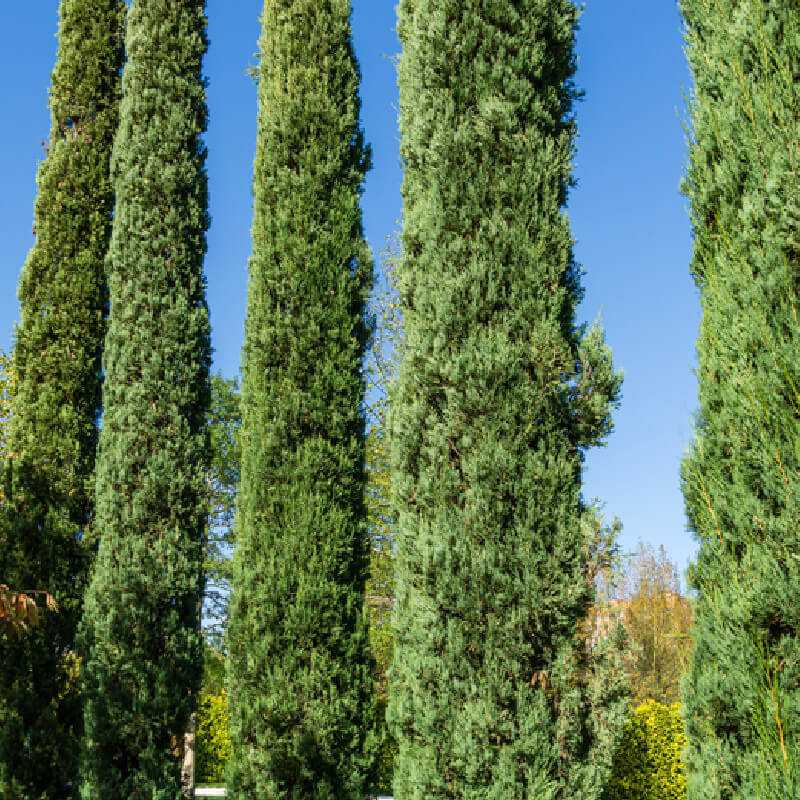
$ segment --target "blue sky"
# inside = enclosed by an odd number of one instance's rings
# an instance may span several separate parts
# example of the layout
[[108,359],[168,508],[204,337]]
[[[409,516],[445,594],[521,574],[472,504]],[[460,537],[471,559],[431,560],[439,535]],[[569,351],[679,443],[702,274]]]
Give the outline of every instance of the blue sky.
[[[684,99],[691,83],[682,50],[680,19],[675,1],[644,3],[639,0],[588,0],[579,35],[579,85],[587,94],[578,109],[580,138],[576,162],[577,185],[569,201],[578,258],[586,270],[586,298],[580,313],[589,321],[601,314],[617,362],[626,372],[623,402],[608,446],[589,455],[585,495],[603,500],[608,515],[618,515],[624,523],[623,547],[631,550],[639,539],[664,546],[682,567],[695,550],[686,529],[679,480],[679,463],[690,437],[697,393],[692,369],[699,311],[697,294],[689,274],[691,234],[679,186],[686,159]],[[242,336],[251,213],[251,174],[255,135],[255,87],[245,71],[254,61],[262,0],[208,0],[211,46],[205,67],[209,80],[210,126],[208,136],[212,213],[207,270],[217,368],[227,374],[237,373]],[[0,3],[0,105],[5,111],[0,137],[0,347],[9,348],[18,311],[16,289],[19,270],[31,245],[35,171],[48,133],[47,91],[55,50],[57,0],[22,3]],[[376,162],[363,196],[366,232],[376,254],[400,219],[400,167],[396,126],[397,94],[393,60],[399,49],[395,33],[395,0],[354,0],[354,32],[363,75],[363,120]]]

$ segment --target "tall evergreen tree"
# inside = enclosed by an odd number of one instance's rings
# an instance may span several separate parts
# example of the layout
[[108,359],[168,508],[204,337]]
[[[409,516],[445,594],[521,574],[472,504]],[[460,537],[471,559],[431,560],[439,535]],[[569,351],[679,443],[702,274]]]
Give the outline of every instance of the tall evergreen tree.
[[176,800],[180,795],[180,744],[195,702],[202,664],[200,617],[207,499],[209,328],[203,272],[207,210],[206,154],[202,139],[207,117],[202,64],[206,43],[205,0],[134,0],[128,15],[123,96],[112,167],[117,200],[109,258],[110,317],[104,356],[104,414],[97,468],[96,513],[100,544],[94,576],[87,594],[84,625],[85,649],[86,732],[82,794],[83,800]]
[[[800,115],[800,17],[796,4],[785,0],[681,0],[687,27],[688,54],[695,78],[690,167],[686,183],[695,235],[693,272],[701,292],[703,316],[698,345],[700,404],[696,442],[684,465],[684,486],[688,515],[701,547],[690,578],[698,595],[693,664],[684,694],[689,740],[689,794],[692,800],[724,800],[799,796],[800,788],[800,531],[800,330],[799,320],[800,228],[798,122]],[[763,795],[757,786],[766,774],[771,785]]]
[[594,595],[586,573],[594,534],[593,513],[581,500],[582,453],[605,436],[621,383],[599,330],[576,327],[575,310],[581,291],[565,209],[576,129],[572,118],[576,6],[568,0],[401,0],[399,31],[404,50],[399,67],[401,151],[405,164],[404,260],[398,272],[406,338],[392,421],[394,490],[399,508],[395,663],[389,715],[400,746],[394,793],[401,800],[508,800],[598,797],[610,768],[611,748],[588,714],[593,689],[580,627]]
[[259,116],[255,179],[255,211],[243,377],[242,479],[239,498],[229,649],[229,673],[233,746],[228,795],[236,799],[271,798],[362,799],[370,787],[373,692],[364,589],[370,559],[365,504],[364,381],[362,365],[368,338],[365,305],[371,280],[372,261],[363,237],[359,199],[370,156],[360,128],[359,73],[351,41],[351,0],[265,0],[259,82]]
[[104,264],[111,230],[113,195],[109,173],[112,144],[118,118],[124,3],[120,0],[62,0],[59,9],[58,49],[50,93],[51,129],[47,154],[39,170],[35,222],[36,241],[24,267],[20,283],[21,319],[16,335],[14,358],[16,382],[6,440],[9,461],[0,525],[0,580],[22,589],[47,589],[58,601],[59,613],[46,613],[38,630],[15,642],[0,637],[0,786],[0,797],[16,800],[64,798],[77,775],[76,740],[80,735],[82,713],[75,680],[74,639],[92,557],[88,534],[93,516],[93,479],[101,385],[100,364],[107,300]]

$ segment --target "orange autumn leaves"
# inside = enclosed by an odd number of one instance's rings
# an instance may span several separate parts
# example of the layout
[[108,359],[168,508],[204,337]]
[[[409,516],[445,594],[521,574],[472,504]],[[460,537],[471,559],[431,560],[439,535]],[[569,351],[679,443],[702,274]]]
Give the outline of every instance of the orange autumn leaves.
[[40,617],[43,610],[56,611],[57,605],[53,597],[45,591],[16,591],[0,583],[0,635],[20,636],[39,624]]

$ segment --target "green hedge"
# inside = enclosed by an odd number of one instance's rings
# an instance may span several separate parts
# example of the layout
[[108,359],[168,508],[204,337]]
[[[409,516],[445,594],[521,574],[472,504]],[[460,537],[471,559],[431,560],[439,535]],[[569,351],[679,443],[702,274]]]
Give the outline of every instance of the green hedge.
[[223,690],[217,693],[201,693],[197,717],[196,764],[196,780],[198,784],[211,783],[225,783],[225,773],[231,750],[230,730],[227,693]]
[[647,701],[636,709],[629,721],[615,760],[612,778],[603,800],[686,800],[687,795],[685,769],[682,756],[686,741],[679,705],[665,705],[652,701]]
[[[682,754],[685,744],[685,737],[679,705],[668,706],[649,700],[637,708],[628,723],[622,742],[615,759],[612,778],[603,800],[686,800],[686,780]],[[227,693],[223,690],[216,693],[201,693],[198,710],[197,733],[197,770],[196,779],[199,784],[224,783],[226,766],[230,755],[230,737]],[[384,749],[379,790],[386,791],[390,789],[396,748],[396,742],[390,741]]]

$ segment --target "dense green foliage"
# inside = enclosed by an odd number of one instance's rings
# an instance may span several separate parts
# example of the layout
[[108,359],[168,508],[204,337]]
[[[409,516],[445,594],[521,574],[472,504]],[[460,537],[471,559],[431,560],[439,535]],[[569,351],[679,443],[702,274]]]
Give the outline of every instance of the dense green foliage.
[[228,783],[231,799],[273,798],[363,799],[371,779],[374,700],[364,588],[370,562],[365,502],[364,381],[362,364],[368,338],[364,310],[371,280],[371,259],[363,238],[359,198],[370,155],[360,130],[359,73],[352,48],[349,0],[266,0],[262,22],[258,134],[255,173],[255,210],[242,388],[242,480],[238,499],[237,540],[228,646],[233,753]]
[[686,800],[686,776],[682,756],[686,743],[683,723],[679,704],[664,705],[652,700],[639,706],[631,715],[614,762],[613,776],[602,800]]
[[[800,205],[797,194],[800,166],[797,131],[800,108],[800,16],[795,3],[763,0],[683,0],[689,57],[697,85],[692,105],[693,129],[686,191],[691,201],[695,240],[693,272],[701,292],[703,316],[698,346],[700,405],[696,440],[683,472],[687,511],[701,548],[690,579],[698,594],[694,658],[684,698],[688,738],[689,797],[693,800],[738,800],[785,795],[775,786],[764,795],[754,788],[755,775],[776,758],[788,771],[797,760],[800,729],[800,530],[800,328],[798,324],[798,280],[800,261]],[[764,663],[773,665],[784,691],[780,712],[771,716],[767,753],[753,712],[765,703]]]
[[741,795],[762,800],[781,800],[800,796],[800,732],[791,713],[793,694],[797,691],[796,686],[784,685],[785,666],[778,655],[768,656],[765,651],[762,656],[761,675],[761,684],[757,694],[757,703],[752,712],[755,745],[744,762],[743,777]]
[[224,689],[214,693],[201,693],[198,704],[196,734],[196,770],[195,777],[198,784],[215,784],[224,783],[226,770],[231,751],[230,723],[227,694]]
[[113,170],[117,201],[109,259],[110,316],[105,348],[104,416],[97,466],[96,515],[101,538],[95,573],[87,594],[84,631],[85,645],[86,735],[82,800],[176,800],[180,795],[180,752],[176,752],[195,706],[202,663],[200,623],[205,532],[208,513],[207,468],[210,343],[203,266],[208,219],[205,151],[201,138],[207,124],[202,62],[206,47],[204,0],[134,0],[128,16],[120,126],[114,148]]
[[400,743],[394,795],[401,800],[507,800],[599,797],[610,769],[617,727],[624,719],[616,683],[598,679],[611,654],[593,663],[580,628],[595,594],[588,567],[596,529],[580,497],[583,451],[605,437],[621,383],[599,330],[583,331],[575,324],[575,307],[581,293],[564,206],[570,181],[575,129],[572,117],[576,6],[567,0],[470,0],[456,4],[442,0],[400,1],[401,152],[405,163],[405,229],[399,282],[406,336],[392,419],[393,491],[399,506],[396,637],[389,716]]
[[75,635],[92,557],[89,537],[93,515],[93,478],[101,387],[101,356],[107,301],[105,261],[110,235],[113,198],[110,176],[111,149],[118,116],[124,4],[121,0],[61,0],[59,14],[58,48],[50,95],[51,128],[46,157],[39,169],[34,231],[37,239],[25,264],[20,283],[21,320],[16,332],[14,363],[17,380],[5,443],[9,457],[0,527],[0,574],[2,581],[21,589],[47,589],[58,601],[59,614],[45,614],[38,629],[16,641],[0,640],[0,663],[7,666],[0,674],[0,796],[9,800],[62,799],[77,774],[75,738],[80,735],[82,714],[72,667]]

